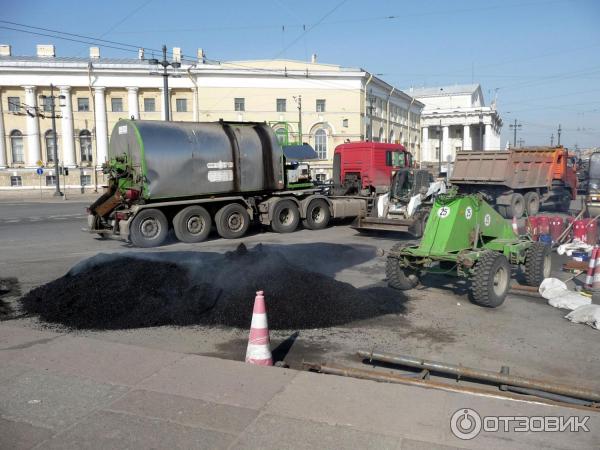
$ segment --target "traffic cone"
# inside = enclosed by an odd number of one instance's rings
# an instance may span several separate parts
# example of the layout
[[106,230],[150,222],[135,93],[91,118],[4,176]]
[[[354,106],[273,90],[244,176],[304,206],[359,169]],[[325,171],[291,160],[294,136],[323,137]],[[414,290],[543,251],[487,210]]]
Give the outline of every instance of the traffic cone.
[[600,251],[596,250],[596,259],[594,265],[594,272],[591,289],[595,290],[600,290],[600,264],[598,264],[598,260],[600,255]]
[[257,291],[255,299],[248,345],[245,360],[247,363],[265,366],[273,366],[272,356],[270,348],[270,341],[267,318],[265,301],[263,291]]
[[591,255],[589,261],[588,267],[585,284],[586,288],[591,288],[593,284],[595,268],[597,264],[598,252],[599,249],[597,247],[593,247]]

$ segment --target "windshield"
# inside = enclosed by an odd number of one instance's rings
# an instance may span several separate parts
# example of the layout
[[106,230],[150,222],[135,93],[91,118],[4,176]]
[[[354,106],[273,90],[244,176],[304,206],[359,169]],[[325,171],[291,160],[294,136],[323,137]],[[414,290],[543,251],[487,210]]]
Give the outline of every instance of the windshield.
[[598,153],[593,153],[590,158],[589,167],[589,178],[592,179],[596,180],[600,180],[600,152],[596,152]]

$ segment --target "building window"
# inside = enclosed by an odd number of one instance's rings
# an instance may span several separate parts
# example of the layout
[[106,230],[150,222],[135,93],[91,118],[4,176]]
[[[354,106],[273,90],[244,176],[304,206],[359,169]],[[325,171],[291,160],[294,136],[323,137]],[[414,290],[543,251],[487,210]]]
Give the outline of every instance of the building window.
[[22,186],[22,180],[21,176],[11,176],[10,179],[11,187],[15,187]]
[[321,160],[327,159],[327,134],[325,130],[321,128],[315,131],[315,149],[317,153],[317,158]]
[[384,142],[384,131],[383,127],[380,127],[379,133],[378,142]]
[[440,148],[441,147],[437,146],[435,148],[435,156],[436,160],[439,160],[440,156]]
[[179,98],[177,99],[176,100],[176,111],[179,112],[187,112],[187,99]]
[[123,112],[123,99],[121,98],[112,98],[111,101],[111,108],[112,112]]
[[245,98],[235,98],[234,101],[234,110],[237,111],[245,111]]
[[52,106],[53,98],[50,96],[44,96],[43,99],[43,111],[46,112],[51,112],[52,110]]
[[144,111],[147,112],[155,112],[156,110],[155,98],[144,98]]
[[325,112],[326,110],[326,100],[324,99],[317,99],[316,102],[316,112]]
[[455,149],[456,152],[458,152],[462,151],[462,147],[460,146],[456,146]]
[[11,148],[12,154],[12,163],[24,163],[24,154],[23,137],[22,133],[18,130],[13,130],[10,135]]
[[20,102],[20,98],[18,97],[8,97],[8,111],[11,112],[19,112],[21,107]]
[[52,130],[48,130],[45,134],[45,141],[47,157],[47,162],[54,162],[55,158],[54,159],[55,151],[55,142],[56,144]]
[[56,176],[54,175],[47,175],[46,178],[46,186],[56,186]]
[[90,131],[86,130],[82,130],[79,134],[80,150],[81,158],[81,162],[92,162],[92,142],[91,135]]
[[276,111],[279,112],[286,112],[286,99],[277,99],[276,102]]
[[79,112],[89,112],[89,98],[85,97],[80,97],[82,98],[77,98],[77,108]]
[[347,119],[343,119],[342,121],[342,125],[344,128],[348,128],[349,124],[349,120]]
[[91,185],[91,175],[81,175],[80,178],[80,184],[82,187],[86,186]]
[[287,145],[288,143],[288,134],[286,129],[282,127],[275,130],[275,134],[279,145]]

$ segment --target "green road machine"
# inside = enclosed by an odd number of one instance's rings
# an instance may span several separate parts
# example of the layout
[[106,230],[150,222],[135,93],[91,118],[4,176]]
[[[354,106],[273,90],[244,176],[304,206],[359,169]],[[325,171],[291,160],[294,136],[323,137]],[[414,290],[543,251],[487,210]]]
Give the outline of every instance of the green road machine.
[[390,251],[387,258],[386,271],[389,285],[394,288],[406,290],[416,287],[421,276],[427,273],[448,274],[470,279],[472,299],[478,305],[489,307],[496,307],[502,304],[509,290],[513,269],[519,266],[524,267],[525,283],[531,286],[537,286],[546,278],[550,276],[551,264],[550,248],[525,236],[518,236],[508,222],[477,194],[461,195],[453,190],[446,194],[438,196],[435,201],[419,245],[396,244]]

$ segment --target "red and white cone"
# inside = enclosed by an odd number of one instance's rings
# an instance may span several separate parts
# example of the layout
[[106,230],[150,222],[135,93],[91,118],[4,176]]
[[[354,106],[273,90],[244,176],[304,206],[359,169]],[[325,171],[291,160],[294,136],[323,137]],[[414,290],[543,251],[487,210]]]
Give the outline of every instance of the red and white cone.
[[598,258],[600,255],[600,251],[597,250],[595,263],[594,272],[591,288],[595,290],[600,290],[600,264],[598,264]]
[[250,332],[245,361],[251,364],[266,366],[273,366],[272,356],[270,348],[270,341],[267,318],[265,301],[263,291],[257,291],[255,299]]
[[515,235],[519,236],[519,232],[517,220],[515,216],[513,216],[512,221],[512,228]]
[[594,274],[595,268],[597,264],[597,261],[599,250],[597,247],[593,247],[591,255],[589,261],[588,267],[585,284],[586,288],[591,288],[593,284]]

